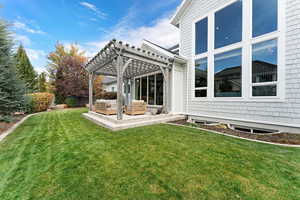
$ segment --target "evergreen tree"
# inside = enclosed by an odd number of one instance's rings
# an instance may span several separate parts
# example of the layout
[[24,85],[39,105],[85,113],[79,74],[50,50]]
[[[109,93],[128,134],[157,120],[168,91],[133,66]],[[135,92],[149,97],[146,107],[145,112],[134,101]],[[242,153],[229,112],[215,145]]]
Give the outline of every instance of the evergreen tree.
[[43,72],[38,76],[38,88],[39,92],[46,92],[47,88],[46,78],[46,74],[47,73]]
[[17,71],[20,78],[20,79],[24,81],[28,90],[27,89],[27,93],[33,92],[37,90],[38,88],[38,84],[37,75],[29,59],[23,46],[24,45],[20,45],[15,56],[16,60]]
[[16,73],[16,69],[12,49],[12,41],[9,34],[6,23],[0,20],[0,121],[5,119],[8,116],[17,111],[21,111],[24,107],[25,103],[24,96],[24,85],[18,77]]

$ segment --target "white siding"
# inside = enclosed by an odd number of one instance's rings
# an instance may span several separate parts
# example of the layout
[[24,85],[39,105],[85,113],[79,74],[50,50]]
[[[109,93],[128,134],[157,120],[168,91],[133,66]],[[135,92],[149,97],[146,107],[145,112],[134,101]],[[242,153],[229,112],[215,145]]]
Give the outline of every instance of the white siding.
[[187,69],[185,76],[186,89],[184,93],[186,113],[191,115],[208,116],[231,119],[237,119],[261,122],[266,122],[282,124],[297,125],[300,127],[300,0],[286,0],[286,36],[285,81],[285,101],[281,102],[271,102],[231,101],[200,101],[192,98],[192,81],[193,79],[191,71],[193,67],[192,63],[193,41],[192,31],[193,21],[205,15],[210,11],[216,9],[231,1],[229,0],[194,0],[190,7],[186,11],[180,21],[181,36],[180,47],[180,54],[189,59]]
[[108,92],[117,92],[117,83],[111,83],[113,84],[108,84],[104,85],[104,90],[106,90]]

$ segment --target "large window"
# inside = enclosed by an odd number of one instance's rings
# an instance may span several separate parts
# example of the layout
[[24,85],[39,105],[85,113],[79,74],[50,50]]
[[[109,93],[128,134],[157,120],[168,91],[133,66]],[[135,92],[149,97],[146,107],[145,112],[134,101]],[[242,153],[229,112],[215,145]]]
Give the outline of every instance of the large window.
[[207,52],[208,46],[208,18],[206,18],[196,23],[196,38],[195,36],[196,42],[196,46],[195,44],[196,49],[195,50],[196,54],[199,54]]
[[140,78],[136,79],[135,80],[135,98],[136,100],[140,100],[141,99],[141,95],[140,91],[141,85],[140,80],[141,82]]
[[147,78],[149,77],[142,77],[141,80],[141,100],[145,100],[143,101],[147,102],[147,84],[148,86],[147,81],[148,81]]
[[230,5],[215,13],[215,49],[219,48],[242,41],[242,0],[239,0],[234,3]]
[[252,21],[253,25],[252,29],[253,29],[252,33],[254,38],[255,37],[260,36],[277,30],[278,22],[278,0],[253,0],[253,19]]
[[164,81],[163,74],[157,74],[156,77],[156,105],[163,105],[163,97],[164,85]]
[[149,76],[148,79],[148,104],[150,105],[154,105],[155,103],[155,75],[151,75],[153,76]]
[[214,69],[215,74],[214,78],[215,92],[215,97],[241,97],[241,76],[242,72],[241,61],[242,63],[241,49],[237,49],[232,51],[216,55],[215,58],[215,71]]
[[204,58],[196,60],[195,65],[195,97],[207,97],[207,58]]
[[277,86],[277,67],[278,69],[277,62],[277,39],[271,40],[255,44],[252,47],[252,77],[253,89],[252,96],[276,96],[277,94],[276,90]]
[[[194,97],[204,100],[211,99],[228,100],[222,98],[227,98],[242,97],[249,100],[265,99],[284,98],[284,88],[282,84],[284,76],[280,73],[283,60],[278,58],[285,55],[279,55],[284,50],[283,41],[285,32],[280,30],[283,24],[285,17],[281,16],[285,11],[280,12],[281,6],[284,2],[277,0],[236,0],[222,8],[212,11],[200,19],[195,21],[195,46],[193,92]],[[252,8],[252,13],[248,13],[248,8]],[[277,20],[282,18],[282,22]]]
[[147,105],[163,105],[163,75],[161,74],[155,74],[153,75],[147,76],[135,79],[135,99],[139,100],[143,100],[149,104]]

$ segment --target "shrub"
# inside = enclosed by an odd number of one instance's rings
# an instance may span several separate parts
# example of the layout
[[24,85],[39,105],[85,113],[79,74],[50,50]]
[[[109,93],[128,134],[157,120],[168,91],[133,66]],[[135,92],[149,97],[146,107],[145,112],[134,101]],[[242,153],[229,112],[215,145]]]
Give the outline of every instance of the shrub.
[[54,97],[54,95],[50,93],[32,93],[34,94],[30,94],[27,96],[31,97],[32,101],[31,103],[32,107],[32,112],[40,112],[45,111],[50,107]]
[[105,92],[101,95],[101,99],[109,100],[113,100],[117,99],[117,92]]
[[78,99],[75,97],[67,97],[65,101],[65,104],[67,104],[69,108],[79,107],[78,106]]
[[34,111],[34,104],[33,97],[30,95],[26,95],[25,98],[25,107],[24,112],[27,113],[33,113]]
[[3,122],[8,123],[12,122],[12,116],[10,115],[6,115],[1,117],[0,115],[0,122]]

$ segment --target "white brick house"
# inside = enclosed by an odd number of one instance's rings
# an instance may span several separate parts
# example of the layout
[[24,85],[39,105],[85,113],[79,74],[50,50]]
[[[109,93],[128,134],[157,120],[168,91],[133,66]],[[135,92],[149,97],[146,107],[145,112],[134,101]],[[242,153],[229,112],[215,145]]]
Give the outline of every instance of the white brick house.
[[[300,0],[184,0],[172,20],[172,24],[180,28],[179,56],[186,58],[187,63],[183,69],[183,81],[176,81],[176,76],[172,77],[172,88],[183,88],[182,112],[194,120],[203,120],[223,122],[244,126],[255,127],[300,133]],[[179,106],[173,103],[171,110],[175,110],[174,105]],[[180,98],[171,96],[171,99]]]

